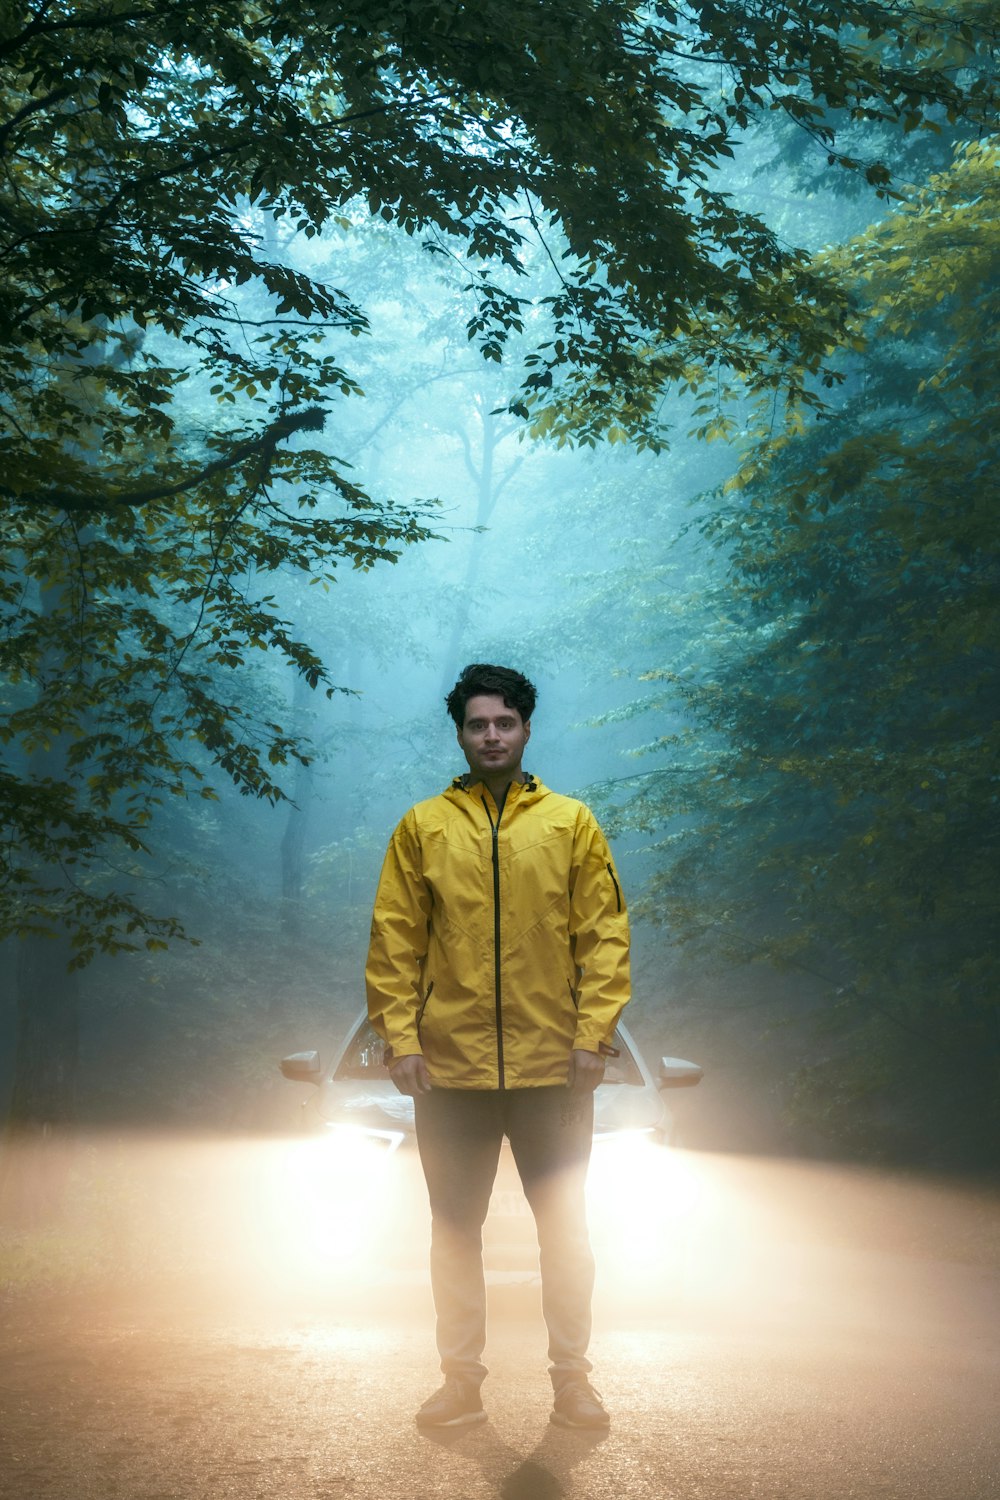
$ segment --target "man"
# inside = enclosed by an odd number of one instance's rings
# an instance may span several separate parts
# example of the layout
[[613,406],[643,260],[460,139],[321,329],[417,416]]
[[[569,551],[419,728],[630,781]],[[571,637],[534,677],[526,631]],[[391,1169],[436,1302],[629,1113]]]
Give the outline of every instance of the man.
[[410,809],[390,841],[377,893],[366,976],[370,1021],[386,1042],[386,1060],[397,1090],[414,1097],[416,1132],[432,1213],[431,1276],[444,1385],[416,1413],[420,1427],[448,1427],[485,1420],[479,1388],[485,1376],[486,1301],[481,1238],[504,1134],[508,1139],[536,1223],[554,1402],[551,1420],[575,1427],[606,1428],[610,1418],[587,1378],[594,1266],[585,1219],[584,1186],[593,1133],[593,1093],[603,1076],[610,1038],[629,991],[627,915],[611,853],[591,812],[582,803],[553,793],[521,769],[537,693],[525,676],[504,666],[468,665],[446,700],[469,770],[443,793]]

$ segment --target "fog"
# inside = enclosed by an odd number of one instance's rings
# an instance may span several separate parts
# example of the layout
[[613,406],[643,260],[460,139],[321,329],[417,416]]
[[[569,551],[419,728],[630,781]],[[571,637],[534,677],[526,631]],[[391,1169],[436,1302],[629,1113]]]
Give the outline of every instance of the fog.
[[[596,1146],[588,1186],[591,1232],[598,1263],[596,1318],[600,1331],[659,1319],[752,1337],[756,1330],[780,1328],[797,1342],[890,1335],[927,1346],[957,1335],[988,1341],[995,1330],[996,1192],[921,1175],[773,1157],[654,1148],[644,1152],[621,1140],[607,1162]],[[34,1289],[42,1258],[51,1296],[110,1299],[152,1316],[193,1318],[207,1306],[252,1330],[306,1318],[360,1325],[369,1317],[407,1320],[427,1329],[433,1321],[426,1253],[430,1229],[423,1181],[412,1144],[390,1154],[322,1136],[81,1132],[64,1158],[62,1210],[41,1241],[31,1232],[8,1235],[4,1250],[4,1287],[14,1302]],[[539,1321],[537,1253],[530,1215],[505,1146],[484,1238],[492,1321]]]
[[[19,1500],[255,1496],[556,1500],[560,1497],[977,1500],[996,1494],[999,1057],[996,788],[1000,573],[996,546],[1000,212],[994,21],[984,7],[645,6],[316,6],[281,0],[270,6],[20,4],[0,39],[0,993],[1,1480]],[[434,1379],[426,1190],[383,1063],[357,1051],[355,1116],[322,1110],[341,1084],[292,1082],[280,1060],[317,1049],[327,1074],[363,1016],[365,955],[379,866],[397,820],[465,769],[444,696],[473,661],[516,667],[538,687],[525,770],[593,808],[610,842],[633,924],[633,984],[620,1074],[602,1087],[587,1195],[598,1272],[593,1353],[610,1433],[550,1426],[534,1227],[505,1153],[486,1226],[491,1422],[414,1439],[412,1415]],[[392,1127],[357,1130],[378,1087]]]
[[[301,739],[310,763],[277,766],[286,801],[239,795],[204,745],[191,748],[191,766],[215,799],[167,795],[153,811],[148,853],[111,851],[81,883],[180,921],[188,938],[95,960],[46,991],[59,993],[65,1120],[83,1128],[283,1132],[296,1128],[300,1100],[275,1067],[282,1054],[316,1045],[328,1056],[361,1006],[364,951],[377,872],[390,831],[412,801],[435,794],[464,766],[442,700],[466,662],[495,661],[524,670],[540,690],[527,768],[554,789],[589,801],[611,837],[635,920],[635,988],[627,1019],[644,1053],[691,1056],[707,1077],[684,1121],[685,1144],[705,1151],[785,1154],[979,1172],[995,1165],[996,1051],[989,772],[995,668],[995,542],[968,496],[982,480],[978,360],[988,367],[990,267],[920,242],[922,203],[989,203],[960,173],[989,168],[959,121],[894,138],[906,210],[785,123],[763,118],[743,133],[735,160],[717,162],[711,185],[841,278],[854,319],[827,386],[804,374],[800,410],[787,394],[754,401],[725,361],[707,401],[704,371],[664,390],[657,415],[668,445],[641,451],[620,428],[597,446],[532,437],[514,402],[560,273],[552,253],[523,252],[533,303],[495,361],[465,331],[474,310],[467,265],[427,248],[359,199],[315,238],[244,200],[235,209],[259,259],[346,287],[370,320],[365,334],[326,329],[318,346],[361,390],[334,395],[322,434],[294,435],[291,449],[320,445],[367,494],[409,508],[431,535],[408,546],[370,534],[386,556],[356,571],[345,549],[332,579],[263,566],[236,581],[251,607],[266,607],[323,660],[336,691],[313,688],[276,654],[245,643],[221,697]],[[0,1096],[16,1087],[18,945],[9,940],[0,955],[11,1000],[0,1015]],[[173,398],[194,432],[210,433],[217,413],[204,369]],[[255,284],[224,288],[237,318],[261,319],[273,305]],[[180,338],[151,328],[144,351],[173,365],[195,362]],[[851,126],[872,154],[887,146],[887,126]],[[13,744],[10,764],[25,766],[38,751]],[[946,259],[954,280],[939,294],[933,279]]]
[[[364,953],[375,880],[388,835],[411,802],[440,790],[465,766],[442,700],[467,661],[505,662],[527,672],[540,690],[527,768],[555,789],[577,797],[635,774],[636,729],[628,713],[650,693],[640,678],[670,642],[678,662],[693,652],[683,618],[693,574],[711,566],[708,546],[689,533],[694,497],[725,480],[733,455],[686,437],[690,404],[678,401],[675,439],[668,456],[636,455],[622,447],[575,450],[530,441],[514,418],[497,412],[511,392],[511,377],[484,364],[462,335],[460,292],[406,237],[359,226],[306,253],[293,238],[278,247],[288,263],[318,274],[348,245],[370,283],[371,333],[357,358],[365,397],[342,401],[324,439],[371,492],[420,502],[436,536],[361,574],[344,565],[331,584],[270,575],[247,579],[248,592],[274,593],[276,611],[323,657],[338,692],[312,691],[277,661],[250,662],[240,690],[305,738],[312,764],[283,775],[289,801],[274,808],[240,797],[208,768],[218,801],[166,807],[159,820],[156,857],[142,871],[141,897],[155,910],[179,913],[197,948],[95,961],[81,976],[79,1101],[82,1120],[279,1127],[295,1120],[291,1093],[274,1072],[280,1054],[318,1041],[329,1048],[361,1002]],[[660,1050],[689,1044],[675,1020],[684,1006],[663,982],[664,934],[638,926],[635,1011]],[[630,891],[641,888],[643,838],[623,834],[619,846]],[[13,1057],[13,1011],[6,1012],[7,1082]],[[655,734],[677,727],[677,709],[655,719]],[[709,1038],[699,1029],[690,1044],[703,1054]]]

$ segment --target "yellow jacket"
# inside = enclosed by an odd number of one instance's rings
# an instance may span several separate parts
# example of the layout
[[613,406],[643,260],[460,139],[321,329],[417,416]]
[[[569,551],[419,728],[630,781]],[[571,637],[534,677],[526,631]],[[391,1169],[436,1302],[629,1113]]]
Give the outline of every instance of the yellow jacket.
[[597,1052],[610,1037],[629,994],[629,922],[611,854],[594,816],[582,802],[553,793],[533,778],[509,786],[501,817],[485,785],[467,776],[456,779],[443,794],[413,806],[396,828],[386,854],[375,903],[366,976],[369,1016],[394,1057],[424,1053],[432,1085],[474,1089],[517,1088],[565,1083],[571,1048]]

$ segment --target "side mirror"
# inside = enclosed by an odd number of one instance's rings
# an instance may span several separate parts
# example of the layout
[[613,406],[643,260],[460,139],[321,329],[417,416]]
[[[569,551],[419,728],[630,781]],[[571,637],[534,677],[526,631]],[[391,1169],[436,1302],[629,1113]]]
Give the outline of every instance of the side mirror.
[[697,1085],[703,1077],[703,1070],[698,1064],[672,1057],[662,1057],[660,1061],[658,1080],[658,1089],[690,1087]]
[[285,1056],[278,1065],[284,1077],[293,1081],[311,1083],[317,1085],[321,1082],[321,1065],[319,1051],[314,1050]]

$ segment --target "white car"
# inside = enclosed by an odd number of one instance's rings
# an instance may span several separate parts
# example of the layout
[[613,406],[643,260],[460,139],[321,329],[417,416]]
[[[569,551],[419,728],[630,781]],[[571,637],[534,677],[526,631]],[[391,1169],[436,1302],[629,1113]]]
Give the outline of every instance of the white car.
[[[310,1101],[320,1120],[331,1127],[352,1127],[383,1141],[390,1146],[402,1144],[414,1134],[413,1099],[397,1091],[383,1062],[384,1045],[363,1011],[331,1066],[324,1071],[318,1051],[299,1052],[283,1058],[279,1066],[286,1079],[317,1085],[318,1094]],[[620,1024],[612,1039],[613,1055],[608,1057],[604,1078],[595,1096],[595,1140],[625,1132],[646,1134],[656,1142],[670,1144],[674,1138],[674,1119],[663,1092],[698,1085],[704,1072],[697,1064],[673,1057],[662,1057],[655,1081],[625,1027]]]
[[[330,1065],[324,1068],[317,1050],[285,1056],[279,1065],[286,1079],[316,1086],[304,1105],[310,1128],[302,1148],[290,1151],[283,1168],[287,1202],[294,1204],[294,1237],[299,1248],[314,1247],[313,1266],[337,1263],[354,1278],[418,1271],[425,1265],[428,1224],[426,1197],[416,1159],[412,1099],[397,1092],[383,1062],[383,1044],[362,1012]],[[623,1025],[613,1035],[614,1056],[608,1058],[605,1077],[595,1096],[595,1140],[588,1180],[589,1217],[596,1251],[640,1295],[643,1269],[662,1271],[664,1250],[690,1206],[693,1178],[683,1153],[663,1148],[675,1144],[675,1120],[666,1096],[671,1090],[698,1085],[703,1071],[696,1063],[663,1056],[655,1079]],[[505,1141],[484,1234],[487,1273],[490,1283],[537,1281],[537,1253],[531,1216]]]

